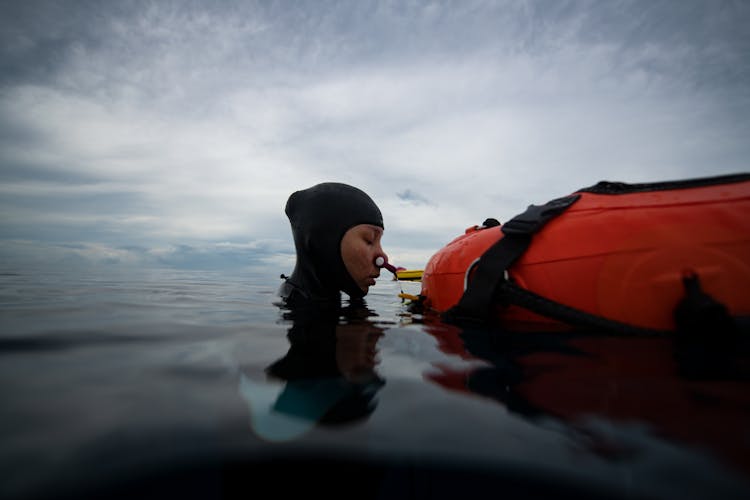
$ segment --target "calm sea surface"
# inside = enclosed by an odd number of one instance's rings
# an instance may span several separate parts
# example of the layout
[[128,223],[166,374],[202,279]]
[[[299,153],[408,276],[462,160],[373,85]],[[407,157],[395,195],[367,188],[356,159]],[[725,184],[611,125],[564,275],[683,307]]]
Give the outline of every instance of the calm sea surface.
[[0,282],[0,499],[91,498],[251,498],[265,492],[367,498],[451,498],[481,495],[502,498],[600,498],[707,499],[750,498],[750,385],[744,353],[708,353],[715,363],[695,367],[695,356],[678,356],[671,340],[563,334],[524,334],[447,326],[433,318],[409,313],[398,292],[419,293],[419,284],[381,279],[366,298],[366,309],[356,308],[338,320],[291,317],[274,304],[279,278],[256,274],[179,271],[142,271],[135,273],[3,273]]

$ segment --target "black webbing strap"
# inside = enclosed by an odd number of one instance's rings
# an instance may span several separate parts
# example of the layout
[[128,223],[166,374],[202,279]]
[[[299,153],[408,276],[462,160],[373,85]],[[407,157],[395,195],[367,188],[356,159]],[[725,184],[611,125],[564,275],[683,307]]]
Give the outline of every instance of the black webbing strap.
[[473,323],[484,323],[490,319],[491,307],[499,283],[504,282],[507,269],[523,254],[530,245],[533,234],[537,232],[549,221],[563,212],[580,198],[578,194],[555,199],[543,205],[530,205],[525,212],[516,216],[500,227],[504,236],[480,257],[472,280],[468,282],[467,287],[458,303],[443,314],[443,321],[454,323],[468,322]]
[[635,326],[582,311],[547,298],[525,289],[509,281],[504,281],[499,284],[497,292],[503,303],[516,305],[550,318],[562,321],[580,329],[589,329],[610,334],[620,334],[630,336],[646,336],[661,335],[669,332]]

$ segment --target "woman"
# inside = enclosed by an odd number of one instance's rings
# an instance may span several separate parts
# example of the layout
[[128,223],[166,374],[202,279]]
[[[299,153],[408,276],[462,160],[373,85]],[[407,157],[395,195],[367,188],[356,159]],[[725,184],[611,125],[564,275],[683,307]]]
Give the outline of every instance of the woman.
[[340,306],[341,292],[345,292],[351,299],[360,299],[366,295],[380,273],[380,268],[374,264],[379,256],[387,263],[387,257],[381,246],[381,240],[384,229],[382,214],[371,198],[363,191],[350,185],[329,182],[319,184],[304,190],[294,192],[287,201],[285,212],[290,221],[296,249],[297,260],[292,276],[285,277],[279,293],[287,306],[318,304]]

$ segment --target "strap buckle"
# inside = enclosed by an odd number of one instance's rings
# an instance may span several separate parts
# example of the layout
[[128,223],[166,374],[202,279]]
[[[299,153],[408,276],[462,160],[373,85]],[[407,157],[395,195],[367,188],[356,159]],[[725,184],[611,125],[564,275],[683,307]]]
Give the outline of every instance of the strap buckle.
[[530,235],[537,232],[550,220],[558,215],[579,199],[581,195],[577,194],[554,199],[543,205],[529,205],[526,211],[516,216],[501,226],[502,232],[506,235]]

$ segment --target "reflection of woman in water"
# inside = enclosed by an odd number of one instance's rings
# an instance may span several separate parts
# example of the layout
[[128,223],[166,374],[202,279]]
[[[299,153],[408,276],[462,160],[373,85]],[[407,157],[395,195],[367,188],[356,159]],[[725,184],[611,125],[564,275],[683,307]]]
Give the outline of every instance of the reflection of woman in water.
[[375,407],[374,395],[384,383],[375,370],[377,362],[377,343],[384,331],[367,319],[368,310],[360,306],[350,306],[342,310],[342,316],[330,314],[310,314],[308,310],[300,314],[291,314],[294,323],[288,334],[290,347],[286,355],[273,363],[265,370],[269,376],[286,381],[286,385],[273,407],[274,411],[325,424],[350,422],[370,415]]

